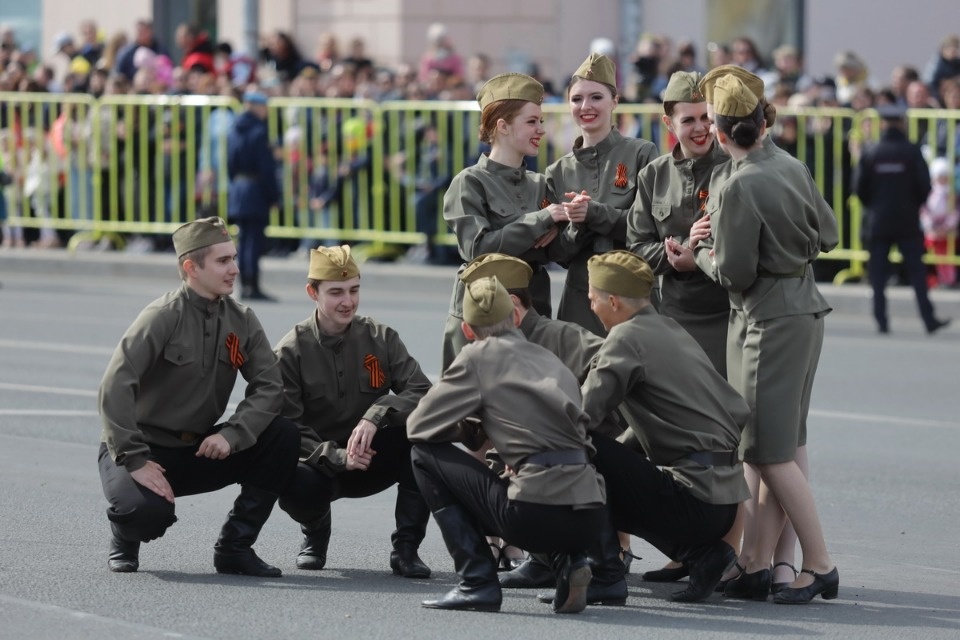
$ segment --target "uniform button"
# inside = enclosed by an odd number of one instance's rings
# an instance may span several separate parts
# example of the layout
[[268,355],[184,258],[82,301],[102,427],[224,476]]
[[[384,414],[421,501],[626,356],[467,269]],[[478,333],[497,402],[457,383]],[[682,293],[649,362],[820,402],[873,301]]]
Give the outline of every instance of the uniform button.
[[339,373],[338,371],[338,376],[341,377],[343,376],[343,372],[341,370]]
[[177,359],[178,361],[182,361],[182,356],[178,356]]

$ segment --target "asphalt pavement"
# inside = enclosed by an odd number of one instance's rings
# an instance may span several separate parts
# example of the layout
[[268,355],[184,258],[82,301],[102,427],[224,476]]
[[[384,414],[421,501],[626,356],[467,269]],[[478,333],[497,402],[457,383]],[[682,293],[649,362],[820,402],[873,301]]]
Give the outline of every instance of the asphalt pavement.
[[[809,419],[811,481],[829,548],[841,572],[840,598],[800,607],[727,600],[718,595],[701,604],[676,604],[666,598],[676,586],[643,583],[638,573],[661,565],[665,558],[638,539],[627,607],[591,607],[578,616],[557,616],[536,600],[534,590],[506,591],[501,614],[422,610],[419,601],[451,589],[457,578],[436,526],[431,523],[420,554],[435,571],[432,580],[407,580],[391,575],[387,565],[393,516],[393,490],[365,499],[336,502],[328,567],[320,572],[299,571],[294,562],[299,543],[298,526],[276,509],[255,547],[263,558],[284,570],[282,579],[261,579],[217,575],[212,568],[212,546],[237,489],[178,499],[178,521],[163,538],[143,546],[138,574],[112,574],[106,569],[107,525],[95,461],[100,432],[95,400],[100,379],[117,340],[142,307],[178,283],[174,256],[0,250],[0,563],[0,638],[458,638],[675,638],[810,637],[890,639],[960,637],[960,474],[956,461],[960,445],[960,327],[955,325],[931,337],[923,332],[909,289],[891,289],[892,334],[878,336],[869,317],[869,294],[864,286],[821,287],[832,306]],[[361,312],[394,326],[431,377],[439,375],[440,337],[455,271],[451,268],[367,263],[362,268]],[[264,287],[281,301],[253,305],[273,342],[312,311],[303,289],[306,259],[264,259]],[[934,291],[938,314],[960,320],[960,291]],[[557,271],[553,282],[558,292],[563,274]]]

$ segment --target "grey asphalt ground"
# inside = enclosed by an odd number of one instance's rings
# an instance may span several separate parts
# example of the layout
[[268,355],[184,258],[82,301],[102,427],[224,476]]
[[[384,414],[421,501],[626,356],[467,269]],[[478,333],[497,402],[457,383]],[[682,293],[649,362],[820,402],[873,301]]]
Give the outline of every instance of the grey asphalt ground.
[[[798,607],[712,598],[703,604],[674,604],[666,599],[675,586],[643,584],[638,573],[662,565],[662,555],[638,539],[632,549],[644,559],[634,562],[628,607],[592,607],[578,616],[557,617],[529,591],[506,591],[501,614],[427,611],[418,602],[453,587],[456,577],[436,526],[432,522],[420,554],[435,571],[431,580],[407,580],[392,576],[387,565],[393,510],[393,490],[370,498],[336,502],[329,565],[319,573],[296,570],[299,528],[277,509],[255,547],[262,557],[284,569],[279,580],[220,576],[212,570],[212,546],[237,488],[177,500],[179,521],[162,539],[143,546],[139,573],[120,575],[106,571],[107,525],[95,461],[99,432],[95,393],[117,339],[143,306],[178,283],[172,255],[76,254],[25,250],[0,253],[0,638],[435,638],[885,638],[960,638],[960,466],[960,326],[930,337],[923,333],[909,290],[891,290],[892,335],[877,336],[868,314],[869,297],[863,286],[822,287],[836,311],[827,318],[827,333],[809,420],[812,483],[829,548],[841,572],[840,599]],[[439,345],[454,269],[380,264],[364,265],[361,311],[395,327],[431,377],[439,374]],[[264,286],[282,301],[254,306],[273,342],[311,311],[303,289],[306,261],[266,259]],[[939,314],[960,320],[960,291],[933,293]]]

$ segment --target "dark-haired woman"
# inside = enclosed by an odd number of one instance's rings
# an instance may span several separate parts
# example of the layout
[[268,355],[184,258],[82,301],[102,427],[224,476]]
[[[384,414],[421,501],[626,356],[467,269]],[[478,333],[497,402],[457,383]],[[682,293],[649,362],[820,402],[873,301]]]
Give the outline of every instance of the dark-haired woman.
[[745,540],[740,560],[746,571],[727,585],[726,595],[766,600],[771,582],[770,560],[787,516],[795,527],[803,555],[803,570],[794,582],[774,594],[775,603],[805,604],[818,594],[827,599],[836,597],[840,577],[828,553],[810,487],[795,459],[798,448],[806,443],[806,421],[812,387],[823,340],[823,318],[831,309],[817,288],[809,265],[821,251],[831,250],[838,242],[836,221],[802,163],[761,143],[766,126],[759,99],[735,76],[723,76],[713,88],[713,105],[718,144],[731,155],[732,174],[707,202],[713,233],[712,275],[730,292],[732,306],[741,312],[747,330],[740,354],[740,376],[732,381],[754,411],[741,440],[742,459],[759,473],[762,483],[756,540]]

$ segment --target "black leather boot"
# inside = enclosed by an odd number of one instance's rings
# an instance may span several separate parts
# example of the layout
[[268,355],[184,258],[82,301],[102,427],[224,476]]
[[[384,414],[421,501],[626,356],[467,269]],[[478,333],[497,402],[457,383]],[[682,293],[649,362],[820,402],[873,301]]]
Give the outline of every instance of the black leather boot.
[[720,581],[724,572],[736,562],[737,556],[732,547],[722,540],[717,540],[688,555],[683,558],[684,565],[690,568],[688,588],[672,593],[671,600],[679,602],[696,602],[704,600],[713,592]]
[[304,537],[296,561],[296,566],[303,570],[321,570],[325,566],[331,531],[331,513],[329,509],[324,516],[313,522],[301,525],[301,529]]
[[555,596],[553,602],[553,609],[555,613],[578,613],[584,610],[587,604],[587,590],[592,578],[591,568],[589,564],[585,553],[571,554],[563,554],[555,553],[550,556],[551,565],[557,575]]
[[264,562],[257,556],[252,547],[269,516],[277,499],[276,495],[251,486],[243,486],[223,526],[214,550],[214,566],[218,573],[246,575],[262,577],[279,577],[283,574],[280,569]]
[[112,534],[111,539],[108,560],[108,568],[113,572],[137,572],[139,565],[139,556],[140,542],[127,540],[121,537],[116,524],[111,523],[111,530]]
[[554,586],[556,579],[554,570],[539,557],[529,553],[527,558],[518,568],[499,574],[499,581],[502,588],[538,588]]
[[398,488],[395,510],[396,529],[391,538],[393,549],[390,556],[390,567],[395,575],[401,575],[406,578],[429,578],[432,570],[418,557],[418,549],[425,536],[427,524],[430,516],[430,510],[419,492]]
[[[588,552],[591,560],[592,577],[586,591],[586,605],[624,606],[628,595],[625,566],[621,558],[619,540],[611,523],[607,520]],[[554,594],[538,594],[538,600],[548,604],[554,602]]]
[[442,508],[433,514],[440,529],[447,548],[453,560],[456,571],[460,579],[459,585],[438,599],[422,601],[422,606],[428,608],[457,610],[500,611],[502,595],[497,576],[497,566],[489,551],[486,540],[470,514],[459,505],[454,504]]

